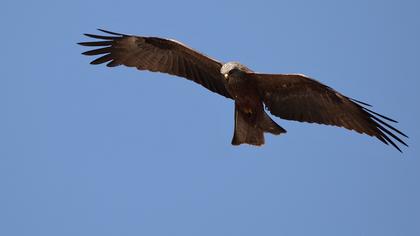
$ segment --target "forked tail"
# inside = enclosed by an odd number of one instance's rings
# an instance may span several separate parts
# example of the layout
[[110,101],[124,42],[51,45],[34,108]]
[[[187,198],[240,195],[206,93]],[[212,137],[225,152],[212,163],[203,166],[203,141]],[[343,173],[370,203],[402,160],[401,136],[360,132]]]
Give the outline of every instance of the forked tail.
[[286,133],[286,130],[281,127],[276,123],[266,114],[264,110],[259,111],[255,114],[245,113],[239,109],[235,103],[235,120],[234,135],[232,141],[232,145],[239,145],[244,143],[259,146],[264,144],[264,132],[268,132],[273,134],[278,135],[282,133]]

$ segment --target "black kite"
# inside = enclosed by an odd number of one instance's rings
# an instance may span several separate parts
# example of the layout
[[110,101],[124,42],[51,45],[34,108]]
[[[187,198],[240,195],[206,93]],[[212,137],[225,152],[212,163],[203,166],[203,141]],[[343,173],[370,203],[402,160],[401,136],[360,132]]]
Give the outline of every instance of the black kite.
[[89,37],[102,40],[93,42],[83,42],[78,44],[85,46],[101,47],[82,54],[91,56],[102,55],[90,63],[95,64],[107,63],[108,67],[123,65],[149,71],[166,73],[186,78],[195,82],[216,93],[235,101],[235,127],[232,145],[238,145],[244,143],[255,145],[264,145],[264,131],[277,135],[287,132],[272,120],[264,110],[264,106],[274,115],[284,119],[337,126],[376,137],[384,143],[393,145],[397,150],[401,151],[395,142],[408,146],[397,134],[407,137],[405,134],[385,122],[397,122],[367,108],[368,104],[352,99],[317,81],[301,74],[266,74],[256,73],[235,61],[224,64],[200,53],[175,40],[153,37],[134,36],[99,30],[110,35],[105,36],[84,34]]

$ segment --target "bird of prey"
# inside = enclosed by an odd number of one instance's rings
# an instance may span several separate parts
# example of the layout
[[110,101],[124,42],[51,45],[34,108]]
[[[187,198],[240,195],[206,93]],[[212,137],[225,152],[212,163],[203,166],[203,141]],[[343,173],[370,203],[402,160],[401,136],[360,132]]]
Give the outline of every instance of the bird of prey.
[[302,74],[267,74],[254,72],[245,66],[235,62],[222,63],[203,54],[175,40],[156,37],[147,37],[122,34],[98,29],[107,35],[84,34],[87,36],[98,40],[91,42],[81,42],[79,45],[98,48],[84,52],[86,56],[101,56],[90,63],[98,64],[107,63],[108,68],[122,65],[148,71],[165,73],[185,78],[193,81],[214,92],[234,101],[235,105],[234,116],[234,133],[232,141],[233,145],[247,144],[260,146],[264,144],[264,133],[266,132],[277,135],[287,132],[281,127],[268,116],[265,109],[273,115],[283,119],[337,126],[375,137],[386,144],[390,144],[401,152],[400,148],[396,143],[408,146],[398,135],[408,138],[405,134],[387,123],[396,121],[373,111],[368,108],[369,104],[350,98],[323,84]]

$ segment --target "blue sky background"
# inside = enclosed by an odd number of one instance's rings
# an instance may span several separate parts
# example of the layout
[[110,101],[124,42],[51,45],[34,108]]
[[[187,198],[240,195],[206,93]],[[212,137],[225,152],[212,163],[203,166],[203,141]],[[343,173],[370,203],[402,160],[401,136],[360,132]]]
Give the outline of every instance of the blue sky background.
[[[0,121],[0,235],[62,236],[87,235],[242,235],[352,235],[420,235],[420,195],[419,108],[420,28],[419,1],[259,1],[252,2],[199,1],[13,1],[5,0],[0,9],[1,42]],[[110,68],[89,65],[90,58],[80,55],[85,49],[75,43],[86,40],[81,33],[96,33],[96,27],[124,33],[175,38],[221,61],[238,60],[257,71],[277,73],[304,73],[325,83],[347,95],[373,104],[374,110],[399,120],[397,127],[409,134],[410,148],[403,148],[403,154],[370,137],[332,127],[300,123],[274,119],[289,131],[284,137],[266,136],[266,145],[261,148],[246,146],[234,147],[230,145],[233,132],[233,103],[191,82],[163,74],[143,72],[123,67]]]

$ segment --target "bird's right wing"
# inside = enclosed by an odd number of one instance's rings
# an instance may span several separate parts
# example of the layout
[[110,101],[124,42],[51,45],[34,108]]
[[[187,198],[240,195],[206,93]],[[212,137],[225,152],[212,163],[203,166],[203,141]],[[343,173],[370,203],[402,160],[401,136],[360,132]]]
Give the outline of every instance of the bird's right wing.
[[174,40],[152,37],[133,36],[110,32],[111,31],[99,30],[110,35],[105,36],[88,34],[85,35],[92,38],[104,40],[103,41],[87,42],[81,42],[80,45],[87,46],[100,47],[100,48],[84,52],[83,55],[93,56],[102,55],[90,63],[92,64],[99,64],[107,62],[107,66],[112,67],[120,65],[124,65],[130,67],[135,67],[140,70],[147,70],[155,72],[160,72],[187,78],[201,85],[210,90],[231,99],[231,96],[226,88],[226,82],[220,72],[221,63],[194,50]]

